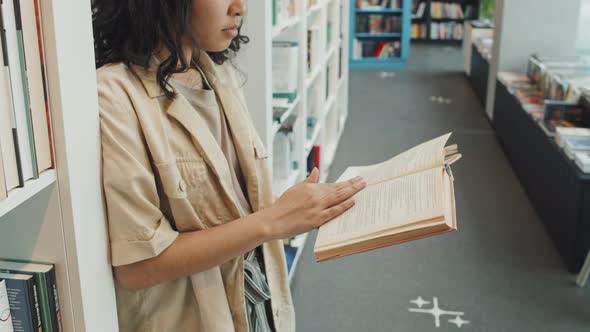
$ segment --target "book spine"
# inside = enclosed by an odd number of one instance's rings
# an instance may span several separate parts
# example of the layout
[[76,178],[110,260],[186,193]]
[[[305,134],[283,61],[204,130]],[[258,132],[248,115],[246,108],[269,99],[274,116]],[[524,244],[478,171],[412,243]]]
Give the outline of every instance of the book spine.
[[58,291],[57,287],[55,266],[49,271],[45,274],[48,292],[50,308],[51,319],[52,323],[53,331],[61,332],[63,330],[61,316],[59,301]]
[[40,40],[36,6],[35,0],[19,0],[25,55],[27,75],[27,83],[30,99],[30,109],[36,158],[37,173],[40,173],[51,167],[51,162],[49,138],[47,121],[46,102],[45,98],[41,60],[42,55],[39,48]]
[[41,321],[40,305],[38,293],[38,288],[36,283],[35,278],[32,278],[27,281],[27,286],[28,290],[27,293],[30,305],[29,308],[31,315],[33,327],[35,331],[44,331]]
[[43,28],[41,17],[41,12],[39,0],[35,0],[35,12],[37,27],[38,41],[39,45],[40,61],[42,78],[45,106],[47,126],[47,132],[49,143],[50,164],[50,168],[55,168],[55,161],[53,147],[53,143],[51,129],[51,117],[47,84],[47,75],[45,65],[45,57],[43,41]]
[[25,110],[24,108],[27,130],[32,171],[32,178],[37,179],[39,175],[37,164],[36,150],[34,137],[33,124],[31,105],[31,93],[27,79],[27,70],[25,46],[24,35],[21,16],[21,8],[19,0],[14,0],[14,13],[16,22],[17,38],[21,70],[22,73],[21,78],[24,95],[25,105]]
[[35,284],[37,291],[38,309],[40,316],[41,323],[43,327],[43,331],[53,332],[52,323],[52,317],[50,307],[51,307],[50,302],[49,294],[48,283],[45,273],[35,273],[34,276]]
[[8,297],[7,289],[6,285],[6,281],[0,278],[0,332],[14,332]]
[[13,108],[13,134],[16,137],[15,142],[18,159],[17,165],[19,176],[19,186],[23,187],[26,180],[33,178],[33,169],[31,157],[29,137],[27,134],[27,122],[25,108],[25,91],[23,91],[23,78],[25,74],[20,64],[19,44],[16,26],[14,2],[11,0],[0,0],[4,27],[6,46],[5,50],[8,56],[6,61],[9,71]]

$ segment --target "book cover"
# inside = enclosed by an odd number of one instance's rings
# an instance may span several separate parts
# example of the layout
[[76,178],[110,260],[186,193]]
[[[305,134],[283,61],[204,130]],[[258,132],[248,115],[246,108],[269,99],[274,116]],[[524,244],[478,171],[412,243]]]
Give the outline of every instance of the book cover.
[[8,298],[7,290],[6,285],[6,281],[0,278],[0,332],[14,332],[13,327],[12,320]]
[[20,181],[19,176],[17,157],[13,129],[15,126],[13,115],[12,95],[8,64],[8,58],[6,46],[6,39],[2,17],[2,6],[0,6],[0,151],[2,155],[2,160],[5,177],[5,188],[7,192],[19,186]]
[[40,37],[38,34],[36,7],[35,0],[15,0],[15,6],[19,7],[20,18],[17,17],[17,30],[19,20],[22,31],[23,55],[25,61],[26,79],[26,86],[29,97],[29,107],[32,131],[31,141],[33,139],[35,155],[33,159],[36,161],[34,173],[38,174],[51,167],[52,162],[51,157],[47,119],[46,102],[44,87],[44,79],[42,71],[41,58],[41,52],[39,48],[39,43]]
[[31,95],[28,82],[27,73],[27,66],[25,44],[25,40],[22,23],[20,0],[13,0],[15,21],[16,23],[16,32],[19,58],[20,70],[21,74],[19,78],[22,86],[24,99],[24,109],[22,112],[22,116],[26,125],[26,133],[28,136],[29,150],[31,162],[30,166],[31,168],[31,179],[37,179],[39,175],[37,164],[36,150],[34,137],[33,124],[33,120],[31,108]]
[[19,171],[19,186],[23,188],[25,181],[34,178],[32,156],[34,153],[29,134],[29,123],[26,118],[30,116],[27,100],[28,96],[25,95],[26,89],[26,74],[24,70],[25,64],[21,57],[22,45],[22,40],[17,32],[17,26],[14,1],[3,1],[0,6],[2,7],[2,19],[5,31],[5,47],[7,58],[6,58],[9,71],[10,84],[12,93],[14,126],[13,130],[16,136],[15,144],[17,144],[18,167]]
[[38,302],[36,299],[36,289],[33,276],[20,274],[6,273],[0,273],[0,278],[6,282],[7,295],[12,319],[13,328],[15,332],[31,332],[35,331],[39,332],[43,331],[40,320]]
[[13,260],[0,258],[0,271],[30,275],[34,276],[34,280],[39,292],[39,300],[41,311],[41,321],[45,331],[53,331],[57,332],[62,330],[58,291],[56,283],[55,268],[53,264],[41,262],[31,262],[19,260]]

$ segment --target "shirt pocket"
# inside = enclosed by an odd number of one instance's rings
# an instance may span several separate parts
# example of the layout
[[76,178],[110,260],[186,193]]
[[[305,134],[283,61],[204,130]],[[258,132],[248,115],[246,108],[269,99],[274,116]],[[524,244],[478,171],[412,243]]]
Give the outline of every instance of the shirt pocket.
[[225,194],[217,176],[204,160],[201,157],[189,159],[183,158],[178,158],[176,162],[179,172],[185,184],[185,190],[187,197],[207,227],[210,227],[222,224],[235,218],[227,204]]

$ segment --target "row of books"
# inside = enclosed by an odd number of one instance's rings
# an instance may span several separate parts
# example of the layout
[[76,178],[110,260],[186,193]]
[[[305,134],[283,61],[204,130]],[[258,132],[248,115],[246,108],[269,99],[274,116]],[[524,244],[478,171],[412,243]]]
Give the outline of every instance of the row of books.
[[26,181],[38,178],[42,172],[53,167],[54,163],[50,133],[49,109],[42,37],[42,23],[40,19],[39,0],[29,1],[6,0],[0,3],[0,78],[0,200],[6,199],[11,190],[24,186]]
[[359,9],[397,9],[402,8],[402,0],[356,0],[356,8]]
[[273,98],[285,98],[292,102],[297,97],[298,83],[298,77],[299,43],[290,41],[272,41],[272,66],[273,86],[272,88]]
[[412,25],[412,29],[411,38],[414,39],[427,39],[428,37],[428,27],[426,23],[413,23]]
[[277,25],[281,22],[284,22],[297,15],[296,8],[296,4],[295,0],[272,0],[272,19],[273,25]]
[[590,173],[590,164],[588,156],[590,149],[590,137],[588,127],[590,127],[590,58],[574,56],[568,57],[545,57],[537,55],[529,57],[526,73],[500,72],[497,77],[519,101],[524,109],[539,125],[548,136],[554,138],[558,144],[569,158],[575,161],[582,171]]
[[373,58],[383,59],[390,58],[399,58],[401,55],[401,44],[399,40],[393,41],[376,41],[370,40],[366,41],[362,41],[358,39],[354,39],[353,46],[353,55],[354,59]]
[[590,173],[590,128],[562,127],[557,127],[555,138],[557,143],[564,151],[569,158],[574,161],[580,170],[585,173]]
[[465,6],[465,12],[463,9],[462,5],[458,3],[432,2],[431,1],[430,8],[430,14],[431,18],[440,19],[446,19],[444,18],[453,19],[459,19],[470,18],[473,14],[473,6],[469,4]]
[[288,179],[291,175],[293,171],[298,169],[299,167],[297,160],[293,158],[295,151],[295,139],[293,131],[297,120],[297,114],[291,114],[281,125],[279,132],[275,135],[273,143],[273,177],[276,179]]
[[401,33],[402,29],[402,17],[395,15],[356,15],[356,33],[369,33],[373,34],[388,33]]
[[432,22],[430,25],[430,39],[435,40],[463,40],[464,29],[462,24],[454,22],[442,23]]
[[0,259],[0,332],[49,332],[63,331],[62,324],[57,284],[54,264]]
[[307,34],[307,71],[309,76],[312,73],[314,69],[318,68],[321,64],[322,59],[320,57],[321,48],[322,46],[320,40],[320,27],[317,25],[313,25],[308,27]]

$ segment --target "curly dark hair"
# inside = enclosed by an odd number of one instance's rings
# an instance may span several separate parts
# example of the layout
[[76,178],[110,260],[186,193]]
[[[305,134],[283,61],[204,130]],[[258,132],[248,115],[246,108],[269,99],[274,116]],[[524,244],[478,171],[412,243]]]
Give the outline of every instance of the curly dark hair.
[[[170,75],[188,70],[190,65],[182,55],[183,49],[182,40],[184,36],[190,36],[197,50],[197,43],[190,32],[191,12],[191,0],[92,0],[92,12],[94,36],[95,60],[96,69],[110,63],[124,62],[133,72],[132,64],[147,68],[153,51],[158,47],[163,46],[170,52],[170,56],[159,65],[157,72],[157,79],[158,83],[168,98],[172,99],[175,95],[167,83]],[[219,52],[207,52],[215,64],[222,64],[232,58],[239,50],[241,45],[249,42],[249,38],[239,33],[231,42],[229,49]]]

